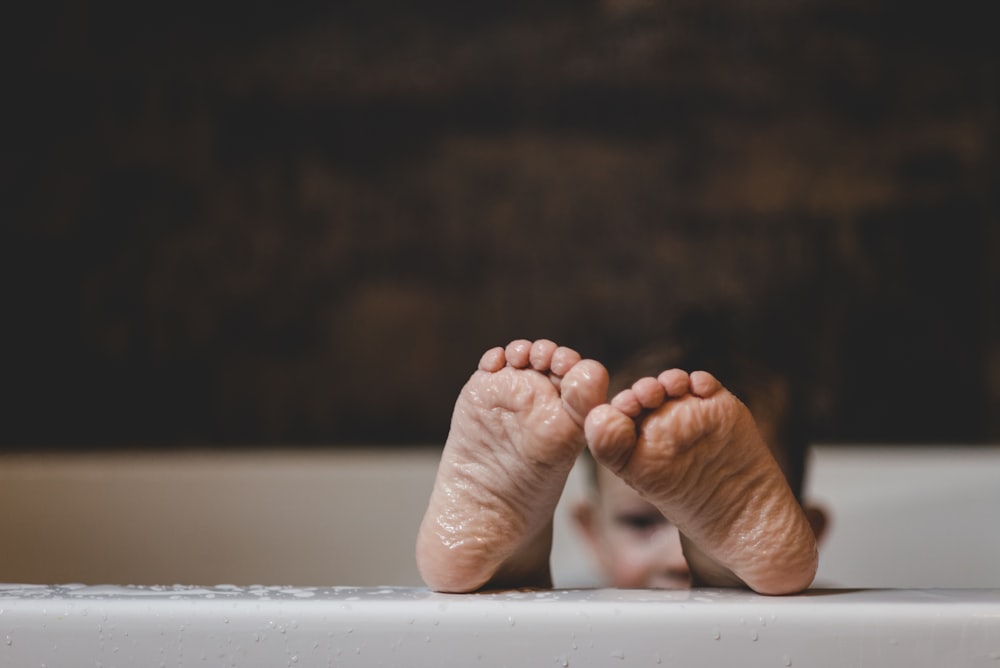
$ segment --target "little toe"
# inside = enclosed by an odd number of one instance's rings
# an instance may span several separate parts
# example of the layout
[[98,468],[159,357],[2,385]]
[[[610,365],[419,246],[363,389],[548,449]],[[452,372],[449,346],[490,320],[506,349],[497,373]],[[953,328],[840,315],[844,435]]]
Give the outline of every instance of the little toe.
[[483,371],[494,372],[498,371],[504,367],[506,363],[505,353],[504,348],[498,347],[494,347],[484,353],[479,362],[478,368]]
[[586,419],[584,430],[588,446],[595,460],[617,473],[625,467],[637,442],[637,434],[634,420],[609,404],[603,404],[591,410]]

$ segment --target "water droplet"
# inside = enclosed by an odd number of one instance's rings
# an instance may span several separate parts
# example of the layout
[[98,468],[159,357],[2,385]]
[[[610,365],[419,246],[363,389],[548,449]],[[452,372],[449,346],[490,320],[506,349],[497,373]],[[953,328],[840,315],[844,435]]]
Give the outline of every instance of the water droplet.
[[625,656],[625,654],[624,650],[615,650],[610,653],[610,657],[616,658],[620,660],[624,660]]
[[516,622],[513,616],[508,616],[508,621],[511,627],[515,626]]
[[712,638],[715,640],[719,640],[721,637],[721,632],[719,628],[717,627],[713,627],[711,631]]
[[559,665],[565,668],[569,666],[569,661],[568,657],[564,655],[560,655],[556,661]]
[[791,657],[787,654],[785,654],[783,658],[784,665],[789,668],[792,664],[792,660]]
[[7,635],[5,638],[5,644],[9,646],[13,645],[12,644],[12,639],[10,635]]
[[297,663],[298,661],[298,657],[297,655],[293,655],[291,658],[291,662],[293,663]]
[[759,636],[757,631],[753,631],[751,634],[751,640],[755,642],[759,640]]

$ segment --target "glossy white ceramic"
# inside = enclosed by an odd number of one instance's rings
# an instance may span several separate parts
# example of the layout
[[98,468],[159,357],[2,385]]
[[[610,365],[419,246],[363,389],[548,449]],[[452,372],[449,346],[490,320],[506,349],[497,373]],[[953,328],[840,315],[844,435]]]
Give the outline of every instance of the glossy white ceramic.
[[556,590],[446,596],[415,588],[147,587],[23,586],[0,585],[0,667],[229,666],[266,667],[347,666],[739,666],[776,668],[815,666],[950,667],[1000,665],[1000,590],[825,590],[792,597],[764,597],[741,591]]

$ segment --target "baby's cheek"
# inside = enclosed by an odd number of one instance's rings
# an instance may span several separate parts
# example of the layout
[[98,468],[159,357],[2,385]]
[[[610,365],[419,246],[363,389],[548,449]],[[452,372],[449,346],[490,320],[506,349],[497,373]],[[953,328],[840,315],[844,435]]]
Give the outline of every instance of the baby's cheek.
[[633,547],[625,547],[614,550],[610,575],[612,586],[620,588],[646,588],[650,575],[650,562],[648,556],[644,554],[644,551]]

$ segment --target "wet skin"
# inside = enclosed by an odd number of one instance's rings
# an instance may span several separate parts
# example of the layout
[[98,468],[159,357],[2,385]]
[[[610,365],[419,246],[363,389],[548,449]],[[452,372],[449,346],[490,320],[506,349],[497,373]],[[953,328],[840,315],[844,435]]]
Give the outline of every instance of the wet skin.
[[571,468],[585,445],[583,426],[588,413],[606,398],[608,376],[604,366],[592,360],[581,360],[579,353],[546,340],[532,342],[520,340],[484,353],[477,369],[459,395],[428,508],[418,534],[416,557],[419,570],[430,589],[451,592],[469,592],[484,588],[536,586],[552,586],[549,564],[553,514]]
[[676,369],[663,372],[656,378],[643,378],[588,415],[586,433],[590,450],[596,460],[620,478],[678,527],[694,583],[725,586],[742,583],[763,594],[786,594],[800,591],[811,585],[819,561],[814,532],[759,431],[749,410],[710,374],[699,370],[690,374]]
[[[588,445],[594,458],[670,522],[660,528],[681,534],[688,571],[666,553],[662,580],[633,585],[622,575],[621,586],[747,585],[762,593],[778,594],[796,592],[810,585],[817,565],[814,535],[747,409],[708,373],[673,370],[642,380],[604,404],[608,378],[603,366],[549,340],[519,341],[486,352],[458,398],[428,508],[417,537],[417,565],[427,585],[436,591],[469,592],[486,588],[552,586],[549,565],[553,513],[569,473],[580,452]],[[643,522],[639,506],[618,518],[619,523]],[[615,581],[615,562],[605,567]]]

